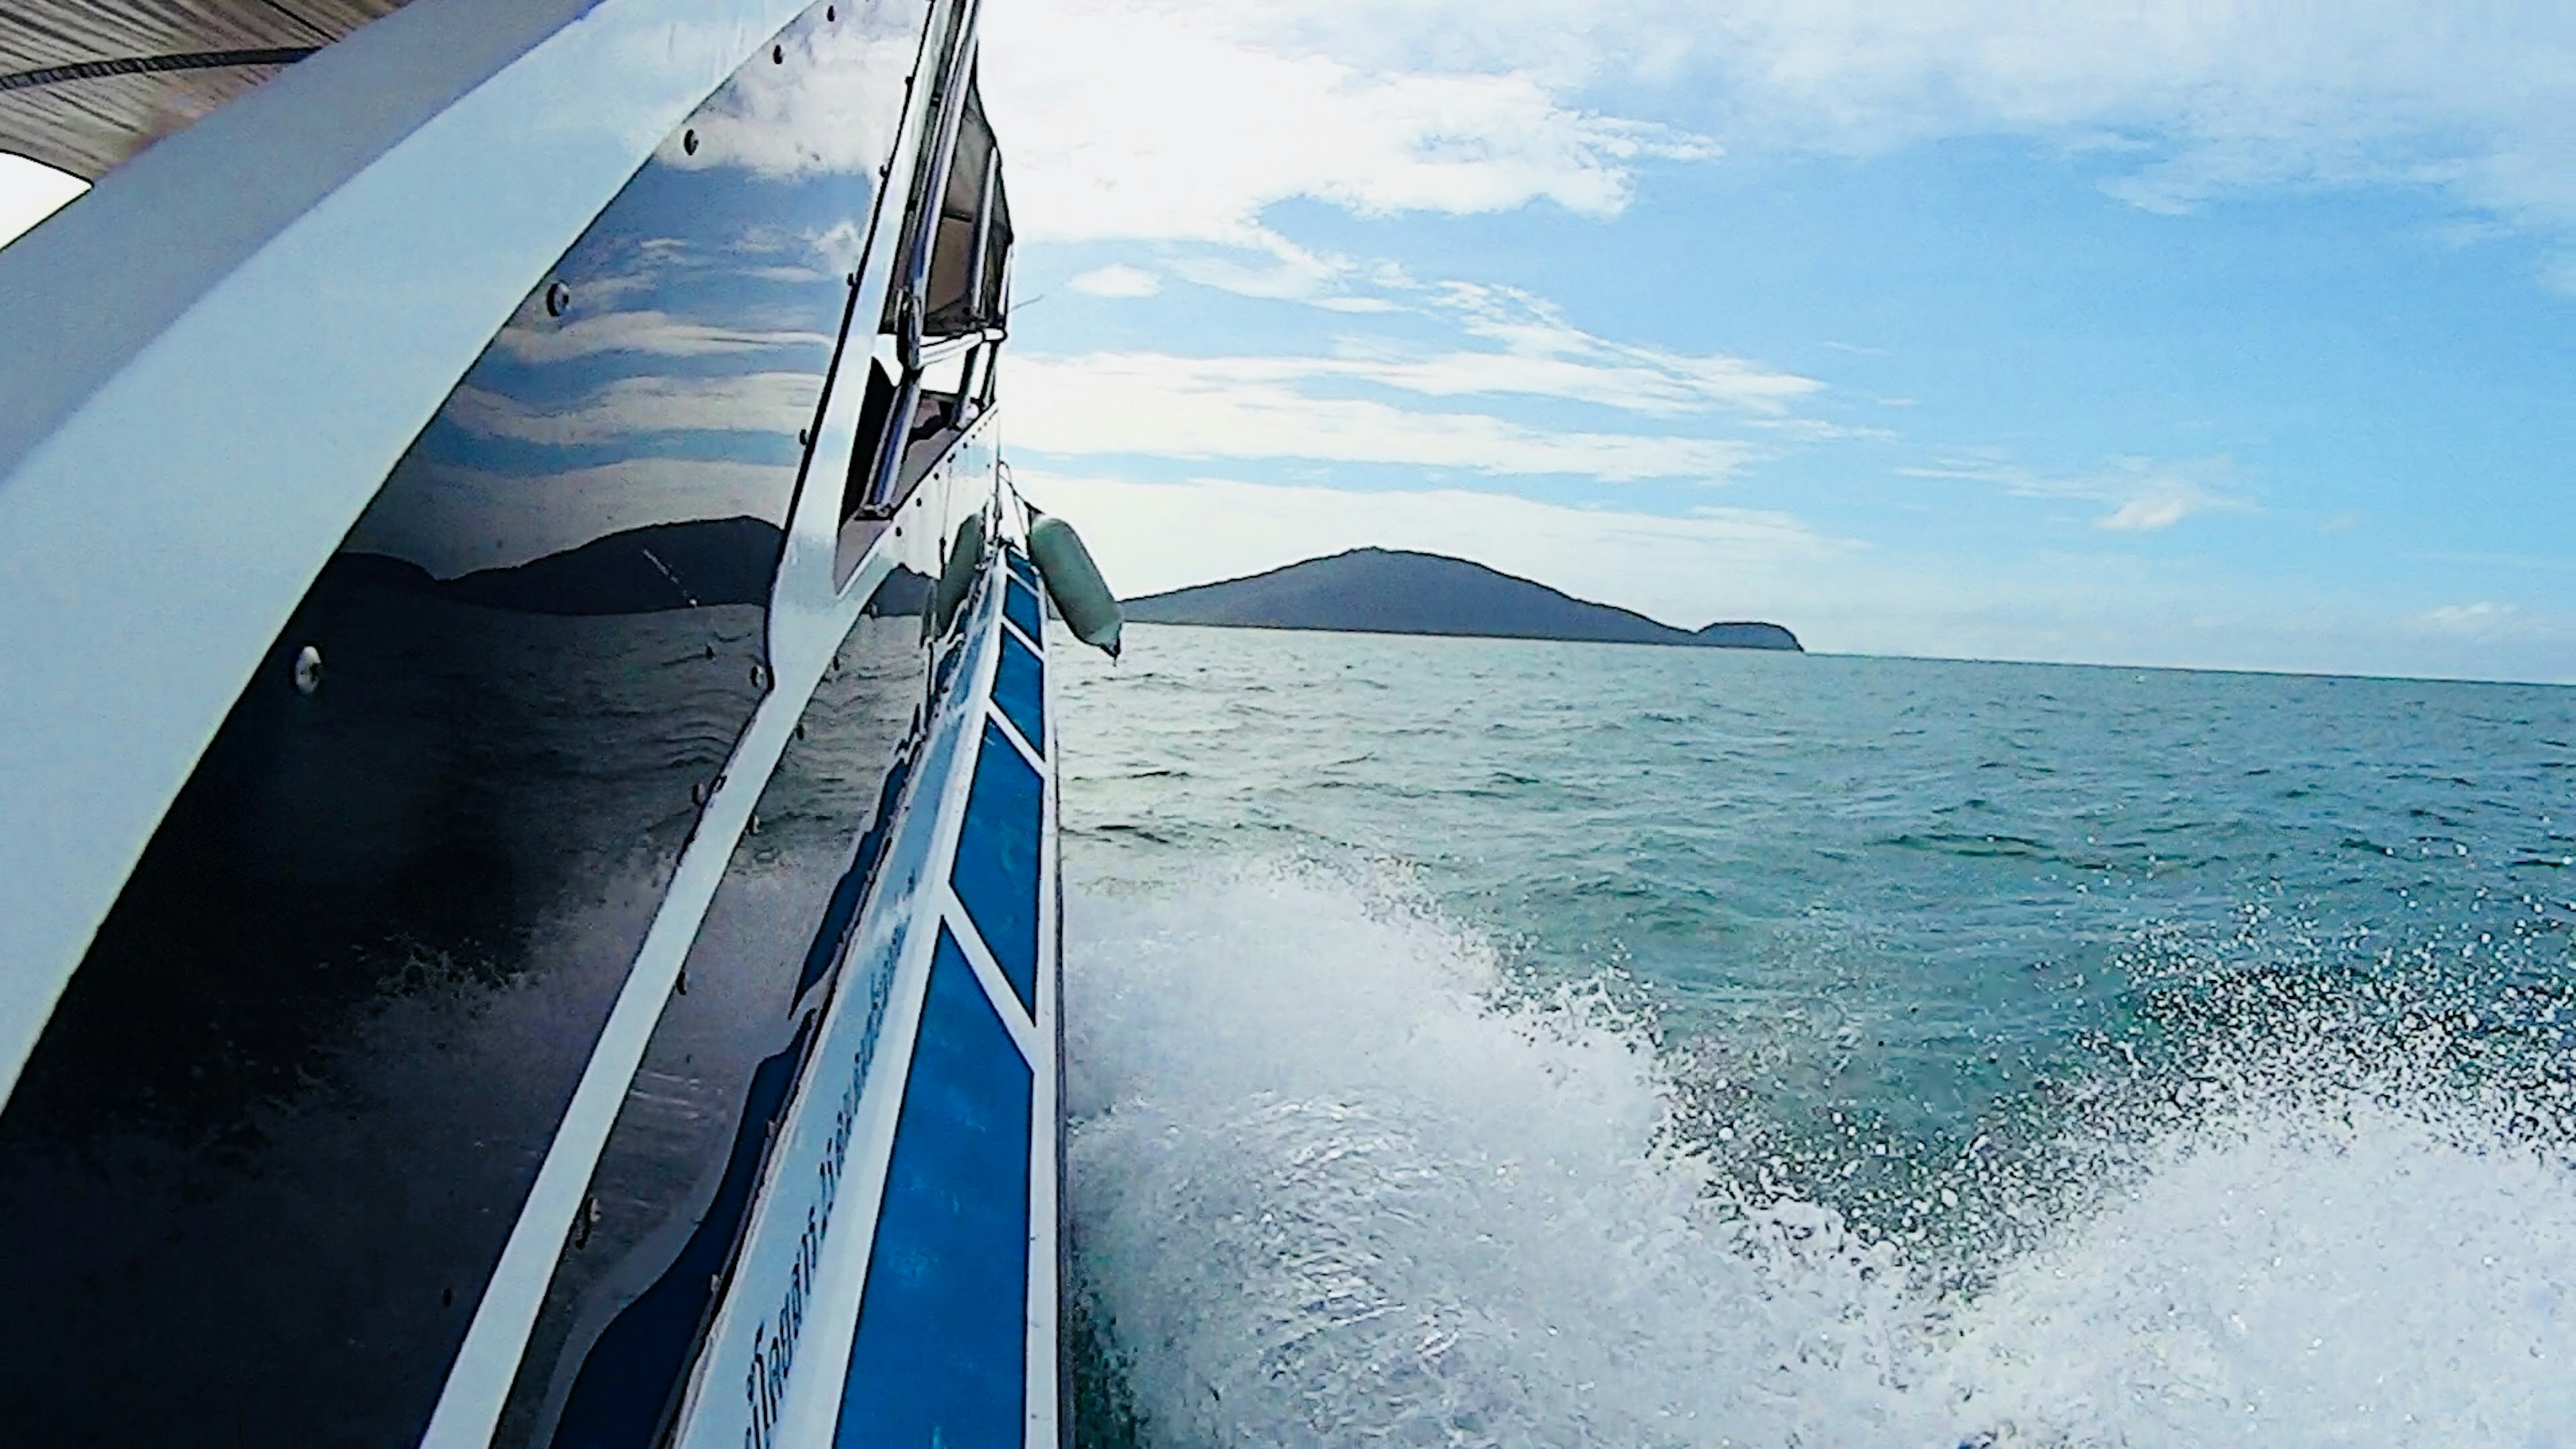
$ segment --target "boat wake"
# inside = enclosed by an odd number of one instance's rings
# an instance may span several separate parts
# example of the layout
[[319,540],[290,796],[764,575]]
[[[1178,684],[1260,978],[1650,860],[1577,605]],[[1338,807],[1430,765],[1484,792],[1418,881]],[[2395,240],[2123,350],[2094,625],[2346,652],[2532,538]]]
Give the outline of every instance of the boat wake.
[[1092,1338],[1084,1443],[1325,1445],[1765,1445],[2552,1444],[2576,1441],[2576,1192],[2563,1123],[2523,1088],[2448,1086],[2441,1070],[2307,1017],[2270,1023],[2257,1048],[2222,1033],[2211,1050],[2259,1060],[2198,1062],[2163,1087],[2106,1090],[2009,1165],[1975,1153],[1929,1174],[1952,1232],[1874,1235],[1827,1202],[1766,1194],[1709,1137],[1651,1017],[1624,1001],[1615,981],[1541,990],[1516,979],[1501,951],[1430,906],[1398,874],[1297,863],[1226,868],[1143,892],[1099,882],[1073,896],[1067,938],[1069,1181],[1079,1293]]

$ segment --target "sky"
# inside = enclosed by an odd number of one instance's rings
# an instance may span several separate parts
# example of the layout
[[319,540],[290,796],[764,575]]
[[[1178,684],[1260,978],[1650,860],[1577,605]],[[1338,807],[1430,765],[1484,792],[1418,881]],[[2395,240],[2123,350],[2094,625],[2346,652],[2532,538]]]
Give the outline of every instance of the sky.
[[1079,523],[1122,592],[1170,588],[1368,543],[1453,553],[1682,624],[1751,617],[1787,623],[1813,648],[1884,653],[2576,681],[2576,6],[2176,1],[1877,5],[1856,0],[1434,0],[1404,7],[1344,0],[987,0],[984,72],[1021,230],[1006,443],[1024,490]]
[[[1019,237],[1003,438],[1022,490],[1080,525],[1115,587],[1133,596],[1370,544],[1455,554],[1677,623],[1773,619],[1816,650],[2576,682],[2576,7],[2557,4],[2088,0],[2030,3],[1648,0],[985,0],[983,89],[1003,143]],[[0,236],[47,179],[0,164]]]

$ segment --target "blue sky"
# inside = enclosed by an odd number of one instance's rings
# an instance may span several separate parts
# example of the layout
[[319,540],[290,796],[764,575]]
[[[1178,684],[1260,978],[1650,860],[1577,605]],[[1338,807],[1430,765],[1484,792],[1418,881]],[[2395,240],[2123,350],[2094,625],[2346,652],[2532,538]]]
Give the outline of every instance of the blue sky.
[[2576,12],[2557,6],[1981,5],[1506,3],[1184,5],[1153,0],[991,0],[985,74],[1023,225],[1008,446],[1028,492],[1081,522],[1122,590],[1167,588],[1369,542],[1454,552],[1691,626],[1719,616],[1778,619],[1820,649],[2576,681],[2576,55]]
[[[1122,592],[1175,587],[1369,543],[1452,552],[1692,627],[1715,617],[1777,619],[1826,650],[2576,681],[2576,50],[2576,11],[2564,6],[2071,0],[2054,5],[1665,0],[1234,0],[987,0],[985,89],[1006,149],[1021,236],[1005,442],[1025,491],[1079,523]],[[0,169],[0,235],[41,186]]]

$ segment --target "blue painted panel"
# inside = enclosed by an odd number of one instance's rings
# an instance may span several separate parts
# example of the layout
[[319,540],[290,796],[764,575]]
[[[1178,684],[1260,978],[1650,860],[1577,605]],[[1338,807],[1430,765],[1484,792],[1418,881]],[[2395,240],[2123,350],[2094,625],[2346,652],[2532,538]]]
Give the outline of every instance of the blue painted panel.
[[885,1195],[859,1313],[835,1441],[842,1448],[939,1445],[949,1449],[1018,1449],[1025,1437],[1026,1311],[1032,1074],[953,939],[943,926],[933,959],[920,1031],[895,1137]]
[[1035,593],[1029,585],[1014,576],[1009,586],[1005,601],[1006,616],[1032,641],[1042,639],[1042,613]]
[[1004,557],[1013,575],[1034,588],[1037,582],[1033,564],[1026,554],[1015,547],[1005,545]]
[[989,720],[985,726],[950,882],[984,942],[1026,1006],[1033,1012],[1038,943],[1037,885],[1043,785],[1036,771]]
[[992,693],[993,699],[1024,739],[1041,754],[1045,752],[1042,665],[1036,653],[1006,633]]

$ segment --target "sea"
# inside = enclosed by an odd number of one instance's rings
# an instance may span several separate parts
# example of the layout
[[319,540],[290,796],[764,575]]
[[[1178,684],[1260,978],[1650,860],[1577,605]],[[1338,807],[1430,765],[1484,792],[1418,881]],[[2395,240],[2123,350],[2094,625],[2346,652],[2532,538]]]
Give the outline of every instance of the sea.
[[1619,1446],[2576,1445],[2576,688],[1165,627],[1133,627],[1120,664],[1061,648],[1067,1141],[1077,1431],[1084,1445]]

